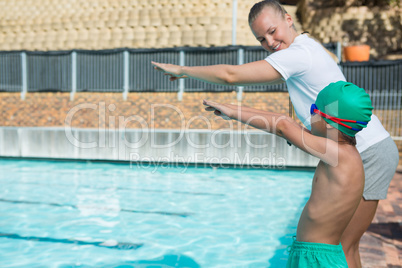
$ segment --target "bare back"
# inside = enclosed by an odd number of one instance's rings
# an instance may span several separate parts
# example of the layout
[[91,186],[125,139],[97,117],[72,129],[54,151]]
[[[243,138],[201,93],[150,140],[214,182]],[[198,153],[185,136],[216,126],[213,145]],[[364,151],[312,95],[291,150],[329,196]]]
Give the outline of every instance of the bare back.
[[364,171],[361,158],[355,147],[351,145],[343,145],[339,144],[338,165],[334,167],[321,161],[317,166],[312,185],[312,192],[309,200],[304,208],[298,224],[297,233],[297,241],[333,244],[339,244],[343,233],[357,208],[361,199],[364,187]]

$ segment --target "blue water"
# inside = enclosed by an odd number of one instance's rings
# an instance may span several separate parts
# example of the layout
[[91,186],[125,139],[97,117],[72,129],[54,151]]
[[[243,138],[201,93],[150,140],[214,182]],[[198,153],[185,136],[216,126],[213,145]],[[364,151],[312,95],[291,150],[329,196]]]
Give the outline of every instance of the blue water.
[[283,267],[286,262],[287,254],[286,248],[295,234],[298,218],[310,192],[313,173],[309,171],[282,171],[218,168],[192,168],[159,166],[131,166],[127,164],[14,160],[0,160],[1,173],[0,178],[0,267]]

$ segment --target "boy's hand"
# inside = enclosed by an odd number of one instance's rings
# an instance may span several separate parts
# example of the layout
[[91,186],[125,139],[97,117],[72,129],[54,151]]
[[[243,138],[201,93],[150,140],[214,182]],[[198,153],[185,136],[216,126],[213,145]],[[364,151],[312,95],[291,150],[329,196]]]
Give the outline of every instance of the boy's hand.
[[151,61],[151,63],[155,66],[154,69],[160,71],[165,73],[163,74],[170,76],[169,80],[172,81],[174,81],[181,78],[187,78],[187,76],[181,74],[181,66],[178,65],[168,64],[159,63]]
[[222,117],[225,120],[231,120],[230,115],[232,111],[232,109],[223,104],[221,104],[211,101],[203,100],[203,104],[208,107],[205,108],[206,111],[213,111],[215,115]]

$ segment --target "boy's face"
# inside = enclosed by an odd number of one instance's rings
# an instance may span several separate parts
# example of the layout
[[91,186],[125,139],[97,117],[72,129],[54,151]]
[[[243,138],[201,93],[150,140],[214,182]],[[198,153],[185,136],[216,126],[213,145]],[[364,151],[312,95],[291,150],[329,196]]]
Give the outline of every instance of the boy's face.
[[284,19],[280,13],[269,7],[265,7],[254,21],[250,26],[253,33],[256,38],[264,49],[270,52],[275,52],[284,49],[288,48],[293,41],[295,36],[292,30],[293,21],[290,15],[286,14]]
[[325,120],[318,114],[312,114],[311,117],[311,133],[316,136],[325,137],[326,137],[326,130],[327,124]]

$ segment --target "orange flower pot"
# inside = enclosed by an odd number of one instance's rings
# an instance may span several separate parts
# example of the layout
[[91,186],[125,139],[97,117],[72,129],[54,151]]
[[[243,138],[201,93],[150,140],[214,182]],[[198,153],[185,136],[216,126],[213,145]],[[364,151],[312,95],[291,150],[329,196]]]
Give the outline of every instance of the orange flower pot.
[[366,45],[359,45],[355,46],[350,46],[344,47],[344,52],[346,62],[347,61],[368,61],[370,57],[370,46]]

